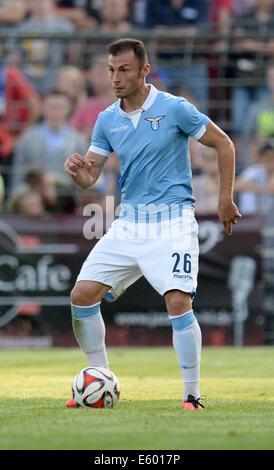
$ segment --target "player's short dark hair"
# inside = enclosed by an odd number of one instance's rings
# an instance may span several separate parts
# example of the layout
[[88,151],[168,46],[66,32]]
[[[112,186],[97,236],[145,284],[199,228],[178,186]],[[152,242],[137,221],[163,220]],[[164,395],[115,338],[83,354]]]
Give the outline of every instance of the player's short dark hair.
[[133,50],[135,55],[139,62],[140,68],[144,66],[144,65],[148,63],[148,58],[146,49],[143,42],[139,40],[132,38],[123,38],[110,43],[107,47],[108,53],[111,55],[116,56],[124,52],[129,52],[127,51]]

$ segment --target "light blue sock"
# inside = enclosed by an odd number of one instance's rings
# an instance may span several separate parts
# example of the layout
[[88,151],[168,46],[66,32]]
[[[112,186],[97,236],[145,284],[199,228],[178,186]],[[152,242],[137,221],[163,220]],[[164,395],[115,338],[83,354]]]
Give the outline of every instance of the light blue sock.
[[108,367],[108,360],[105,345],[105,327],[100,308],[100,302],[91,306],[78,306],[71,304],[72,321],[73,329],[76,339],[80,347],[86,355],[90,366]]
[[184,381],[184,389],[183,400],[186,400],[188,395],[191,394],[196,398],[200,398],[200,373],[201,351],[201,330],[192,310],[179,316],[169,316],[172,322],[173,334],[173,345],[176,352]]

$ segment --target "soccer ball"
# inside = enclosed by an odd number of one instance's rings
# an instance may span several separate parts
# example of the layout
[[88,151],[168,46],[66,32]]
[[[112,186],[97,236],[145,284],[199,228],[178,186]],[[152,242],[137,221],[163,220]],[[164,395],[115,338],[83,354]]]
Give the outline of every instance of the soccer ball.
[[79,372],[74,378],[72,386],[72,393],[73,399],[77,406],[97,408],[113,408],[117,403],[120,396],[120,385],[116,376],[109,369],[102,367],[86,367]]

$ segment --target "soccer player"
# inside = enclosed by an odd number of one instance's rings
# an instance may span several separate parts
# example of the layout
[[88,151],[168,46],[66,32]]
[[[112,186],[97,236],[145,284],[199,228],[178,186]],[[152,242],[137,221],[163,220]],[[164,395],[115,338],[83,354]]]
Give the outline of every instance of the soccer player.
[[[226,134],[205,115],[201,113],[185,99],[158,90],[146,81],[150,68],[145,47],[141,41],[130,38],[123,38],[108,45],[108,65],[114,93],[119,100],[99,114],[94,128],[90,147],[85,157],[76,153],[70,156],[65,163],[65,169],[75,183],[83,189],[88,188],[96,182],[101,173],[109,155],[114,152],[118,155],[121,171],[121,212],[108,231],[97,243],[84,263],[71,293],[72,324],[75,336],[88,361],[90,366],[109,367],[105,344],[105,326],[100,311],[100,301],[110,290],[115,299],[130,285],[143,275],[158,293],[164,297],[173,332],[173,343],[182,373],[184,385],[182,408],[201,410],[200,387],[201,335],[200,328],[192,308],[192,302],[197,286],[198,260],[198,230],[194,212],[194,198],[192,194],[190,157],[188,147],[189,136],[217,150],[220,179],[218,214],[228,235],[232,235],[232,226],[241,215],[233,201],[233,190],[235,167],[235,156],[234,145]],[[76,406],[73,400],[69,400],[66,406]]]

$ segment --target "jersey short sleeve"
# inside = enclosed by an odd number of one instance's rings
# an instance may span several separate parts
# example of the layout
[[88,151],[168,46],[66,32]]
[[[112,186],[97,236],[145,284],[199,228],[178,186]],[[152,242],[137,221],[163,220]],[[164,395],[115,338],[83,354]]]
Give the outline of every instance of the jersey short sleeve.
[[192,104],[183,98],[182,98],[177,101],[176,116],[177,120],[177,124],[181,131],[185,134],[192,137],[196,140],[198,140],[203,136],[206,131],[206,128],[210,120],[206,115],[202,113]]
[[105,134],[103,127],[103,121],[102,114],[101,112],[98,116],[97,120],[94,127],[91,140],[91,144],[89,148],[89,151],[96,153],[103,156],[108,157],[113,151],[113,150]]

